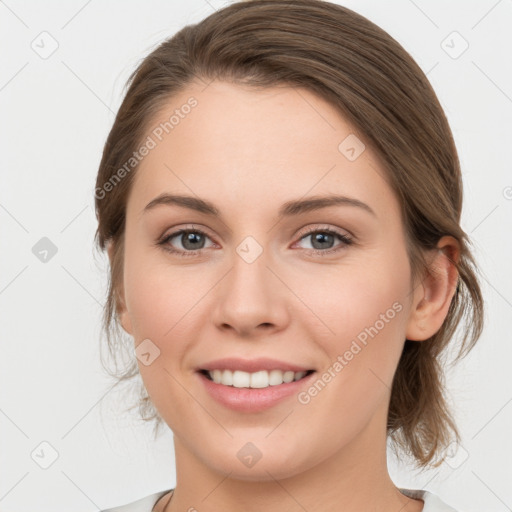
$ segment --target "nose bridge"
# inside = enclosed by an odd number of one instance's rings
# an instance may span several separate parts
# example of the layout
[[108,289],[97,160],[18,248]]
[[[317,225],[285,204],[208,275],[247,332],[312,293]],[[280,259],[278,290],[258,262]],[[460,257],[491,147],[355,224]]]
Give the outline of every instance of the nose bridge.
[[271,324],[275,327],[280,325],[284,320],[283,314],[287,311],[279,281],[270,269],[273,259],[269,249],[257,240],[255,236],[248,235],[234,248],[231,269],[222,281],[217,298],[215,320],[218,326],[229,325],[238,331],[248,332],[262,324]]
[[255,304],[271,301],[271,297],[268,296],[268,292],[276,289],[272,286],[269,286],[269,281],[274,277],[268,268],[271,259],[268,247],[264,247],[262,243],[258,242],[254,236],[250,235],[244,238],[235,248],[232,261],[232,269],[228,278],[229,294],[233,300],[237,300],[241,305],[245,302],[255,301]]

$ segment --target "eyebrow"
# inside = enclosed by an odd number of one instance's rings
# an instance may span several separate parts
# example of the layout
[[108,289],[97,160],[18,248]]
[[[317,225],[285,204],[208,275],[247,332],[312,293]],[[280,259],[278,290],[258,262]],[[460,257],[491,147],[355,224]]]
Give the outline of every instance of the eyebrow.
[[[351,206],[362,209],[377,218],[377,214],[365,203],[356,198],[339,195],[329,195],[327,196],[315,196],[304,199],[300,199],[288,201],[281,206],[278,213],[278,217],[287,217],[334,206]],[[214,217],[221,217],[220,211],[213,203],[197,197],[182,195],[163,193],[156,197],[147,204],[142,213],[145,213],[160,205],[175,206],[179,206],[205,214]]]
[[[329,195],[327,196],[315,196],[304,199],[292,200],[284,203],[279,210],[278,214],[279,218],[283,217],[287,217],[338,205],[357,207],[377,217],[375,211],[368,205],[358,199],[341,195]],[[212,203],[201,198],[185,195],[179,195],[164,193],[155,198],[147,204],[142,213],[145,213],[160,205],[174,205],[193,210],[211,216],[220,218],[220,210]]]

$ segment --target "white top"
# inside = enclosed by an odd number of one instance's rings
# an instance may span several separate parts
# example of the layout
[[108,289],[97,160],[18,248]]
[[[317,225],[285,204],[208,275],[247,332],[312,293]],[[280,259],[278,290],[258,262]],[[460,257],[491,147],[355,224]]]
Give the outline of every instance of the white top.
[[[424,500],[424,506],[421,512],[457,512],[457,511],[445,503],[434,493],[424,490],[398,488],[405,495],[411,498]],[[103,510],[102,512],[152,512],[152,510],[157,501],[164,495],[168,493],[171,489],[152,494],[134,502],[116,507]]]

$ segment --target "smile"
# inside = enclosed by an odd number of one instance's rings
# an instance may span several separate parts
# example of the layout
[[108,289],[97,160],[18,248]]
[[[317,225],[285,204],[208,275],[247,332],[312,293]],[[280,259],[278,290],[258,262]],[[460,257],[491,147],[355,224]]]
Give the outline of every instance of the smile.
[[261,370],[252,373],[236,370],[200,370],[196,372],[204,389],[209,396],[222,406],[240,413],[259,413],[276,406],[286,400],[296,396],[308,386],[315,377],[317,372],[313,370],[294,372],[290,370],[285,371],[273,369],[269,371]]
[[200,370],[206,377],[217,384],[239,388],[266,388],[271,386],[275,386],[297,381],[312,373],[314,370],[295,372],[275,369],[270,371],[264,370],[251,373],[239,370],[232,371],[228,370],[215,369],[213,370]]

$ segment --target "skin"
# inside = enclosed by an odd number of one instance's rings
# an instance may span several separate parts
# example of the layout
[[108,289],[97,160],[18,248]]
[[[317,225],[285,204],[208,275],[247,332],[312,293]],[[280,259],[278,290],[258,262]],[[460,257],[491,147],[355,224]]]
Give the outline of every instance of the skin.
[[[399,203],[386,180],[383,166],[369,145],[355,161],[349,161],[337,148],[350,133],[366,141],[330,104],[307,90],[280,86],[261,91],[214,80],[208,87],[196,82],[170,100],[149,126],[157,126],[194,95],[199,104],[141,161],[127,204],[124,277],[119,290],[119,316],[123,329],[134,337],[136,346],[147,338],[160,349],[160,354],[148,367],[138,361],[140,372],[151,399],[174,434],[177,478],[176,491],[164,510],[235,511],[331,511],[358,512],[362,510],[415,512],[423,509],[423,501],[402,496],[388,474],[386,456],[386,422],[392,380],[406,338],[421,341],[437,333],[445,318],[456,286],[457,272],[448,257],[458,259],[457,241],[444,236],[430,256],[435,272],[412,284]],[[309,404],[300,404],[296,395],[261,413],[240,413],[226,408],[209,397],[195,371],[200,364],[222,357],[272,357],[316,369],[319,375],[343,354],[364,328],[373,324],[397,302],[403,307]],[[374,216],[354,206],[335,206],[280,219],[276,212],[285,201],[335,193],[360,199],[374,210]],[[203,247],[196,256],[179,258],[155,244],[161,237],[191,225],[208,233],[195,244]],[[161,205],[143,214],[144,207],[162,192],[192,195],[213,202],[222,213],[222,220],[177,206]],[[353,244],[346,246],[336,237],[322,249],[342,248],[327,256],[312,254],[313,238],[302,233],[309,227],[321,230],[328,227],[353,238]],[[264,252],[250,265],[235,250],[248,235],[254,237]],[[249,469],[235,455],[249,441],[263,453],[261,459]],[[166,243],[179,251],[192,251],[180,235]],[[163,510],[167,497],[158,503],[157,510]]]

